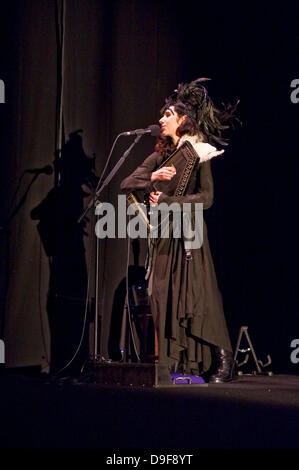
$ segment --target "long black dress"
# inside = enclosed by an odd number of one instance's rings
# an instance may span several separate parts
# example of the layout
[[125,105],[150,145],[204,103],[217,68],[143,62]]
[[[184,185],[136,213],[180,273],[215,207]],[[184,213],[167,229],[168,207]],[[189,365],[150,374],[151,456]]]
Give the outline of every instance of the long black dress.
[[[208,370],[211,364],[211,346],[216,346],[232,352],[231,344],[223,310],[221,295],[219,291],[212,258],[209,246],[206,224],[203,222],[203,243],[200,248],[192,250],[192,260],[186,261],[184,242],[181,238],[159,238],[150,252],[149,294],[152,313],[156,328],[159,333],[159,363],[168,366],[171,370],[187,373],[199,374]],[[219,154],[213,146],[201,143],[200,146],[194,144],[194,148],[200,156],[202,149],[206,150],[206,145],[211,152],[198,159],[195,170],[192,174],[185,195],[181,197],[172,197],[162,193],[159,198],[159,202],[173,203],[198,202],[202,203],[205,210],[213,204],[213,182],[209,159]],[[140,194],[145,195],[153,190],[151,182],[151,174],[163,163],[163,158],[160,153],[154,152],[129,176],[121,182],[121,189],[126,192],[137,190]]]

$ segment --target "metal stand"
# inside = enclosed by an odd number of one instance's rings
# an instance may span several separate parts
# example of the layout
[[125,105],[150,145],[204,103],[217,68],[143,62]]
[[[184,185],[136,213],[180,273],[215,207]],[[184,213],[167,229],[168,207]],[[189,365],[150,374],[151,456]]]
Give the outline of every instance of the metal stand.
[[[130,152],[142,136],[142,133],[136,136],[133,142],[120,159],[101,185],[101,179],[100,181],[94,195],[78,220],[77,223],[81,223],[84,218],[92,207],[96,208],[97,204],[100,204],[99,198],[104,188],[108,185],[123,163],[128,156]],[[99,362],[98,357],[98,317],[99,313],[98,309],[99,301],[99,262],[98,257],[99,240],[97,236],[96,245],[96,277],[95,308],[94,331],[94,340],[93,363],[96,364]],[[107,360],[102,356],[99,361],[110,362],[112,360]]]
[[[249,335],[247,326],[242,326],[240,329],[234,356],[234,364],[236,368],[239,368],[248,362],[249,358],[249,353],[251,353],[257,370],[253,370],[252,375],[267,375],[272,376],[274,372],[261,370],[263,368],[268,367],[272,362],[270,355],[267,355],[267,361],[265,364],[260,360],[258,360]],[[240,349],[240,345],[242,338],[243,334],[245,335],[247,342],[249,346],[245,349]],[[238,362],[237,357],[239,353],[245,354],[245,358],[242,362]],[[237,372],[238,375],[243,375],[243,371],[239,370]]]

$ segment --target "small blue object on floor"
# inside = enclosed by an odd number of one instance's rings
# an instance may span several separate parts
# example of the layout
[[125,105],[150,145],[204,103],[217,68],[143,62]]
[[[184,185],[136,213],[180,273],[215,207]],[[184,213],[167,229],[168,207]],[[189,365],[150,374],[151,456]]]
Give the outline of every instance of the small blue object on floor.
[[172,383],[176,385],[181,384],[203,384],[206,382],[205,381],[202,377],[190,374],[183,374],[171,372],[171,377]]

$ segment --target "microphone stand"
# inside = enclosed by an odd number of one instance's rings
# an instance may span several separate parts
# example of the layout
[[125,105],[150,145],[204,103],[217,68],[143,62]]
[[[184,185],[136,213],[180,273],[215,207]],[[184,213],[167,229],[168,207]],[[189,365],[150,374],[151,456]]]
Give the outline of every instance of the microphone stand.
[[25,192],[20,200],[10,215],[6,221],[6,224],[12,220],[12,219],[18,212],[25,202],[30,188],[35,181],[38,177],[40,173],[35,173]]
[[[91,199],[86,208],[78,220],[79,224],[86,215],[93,205],[96,209],[96,206],[100,203],[98,199],[100,195],[104,189],[110,182],[118,171],[130,153],[132,149],[137,143],[139,141],[143,134],[138,134],[129,148],[125,151],[123,155],[108,175],[100,187],[96,189],[95,194]],[[98,258],[99,252],[99,240],[97,236],[96,245],[96,258],[95,291],[95,307],[94,330],[94,344],[93,357],[92,359],[94,364],[98,364],[98,331],[99,301],[99,262]],[[109,360],[107,361],[103,358],[100,359],[104,362],[110,362]]]

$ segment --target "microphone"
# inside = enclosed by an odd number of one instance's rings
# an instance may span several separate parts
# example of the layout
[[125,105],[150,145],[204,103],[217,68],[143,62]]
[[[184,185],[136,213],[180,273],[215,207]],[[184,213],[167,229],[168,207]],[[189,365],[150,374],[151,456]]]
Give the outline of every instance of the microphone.
[[44,174],[51,175],[53,173],[53,169],[51,165],[47,165],[41,168],[35,169],[29,169],[25,170],[25,173],[36,174]]
[[158,125],[151,125],[146,129],[136,129],[131,131],[127,131],[120,134],[123,135],[128,136],[132,135],[136,135],[149,134],[155,137],[159,136],[160,134],[160,126]]

